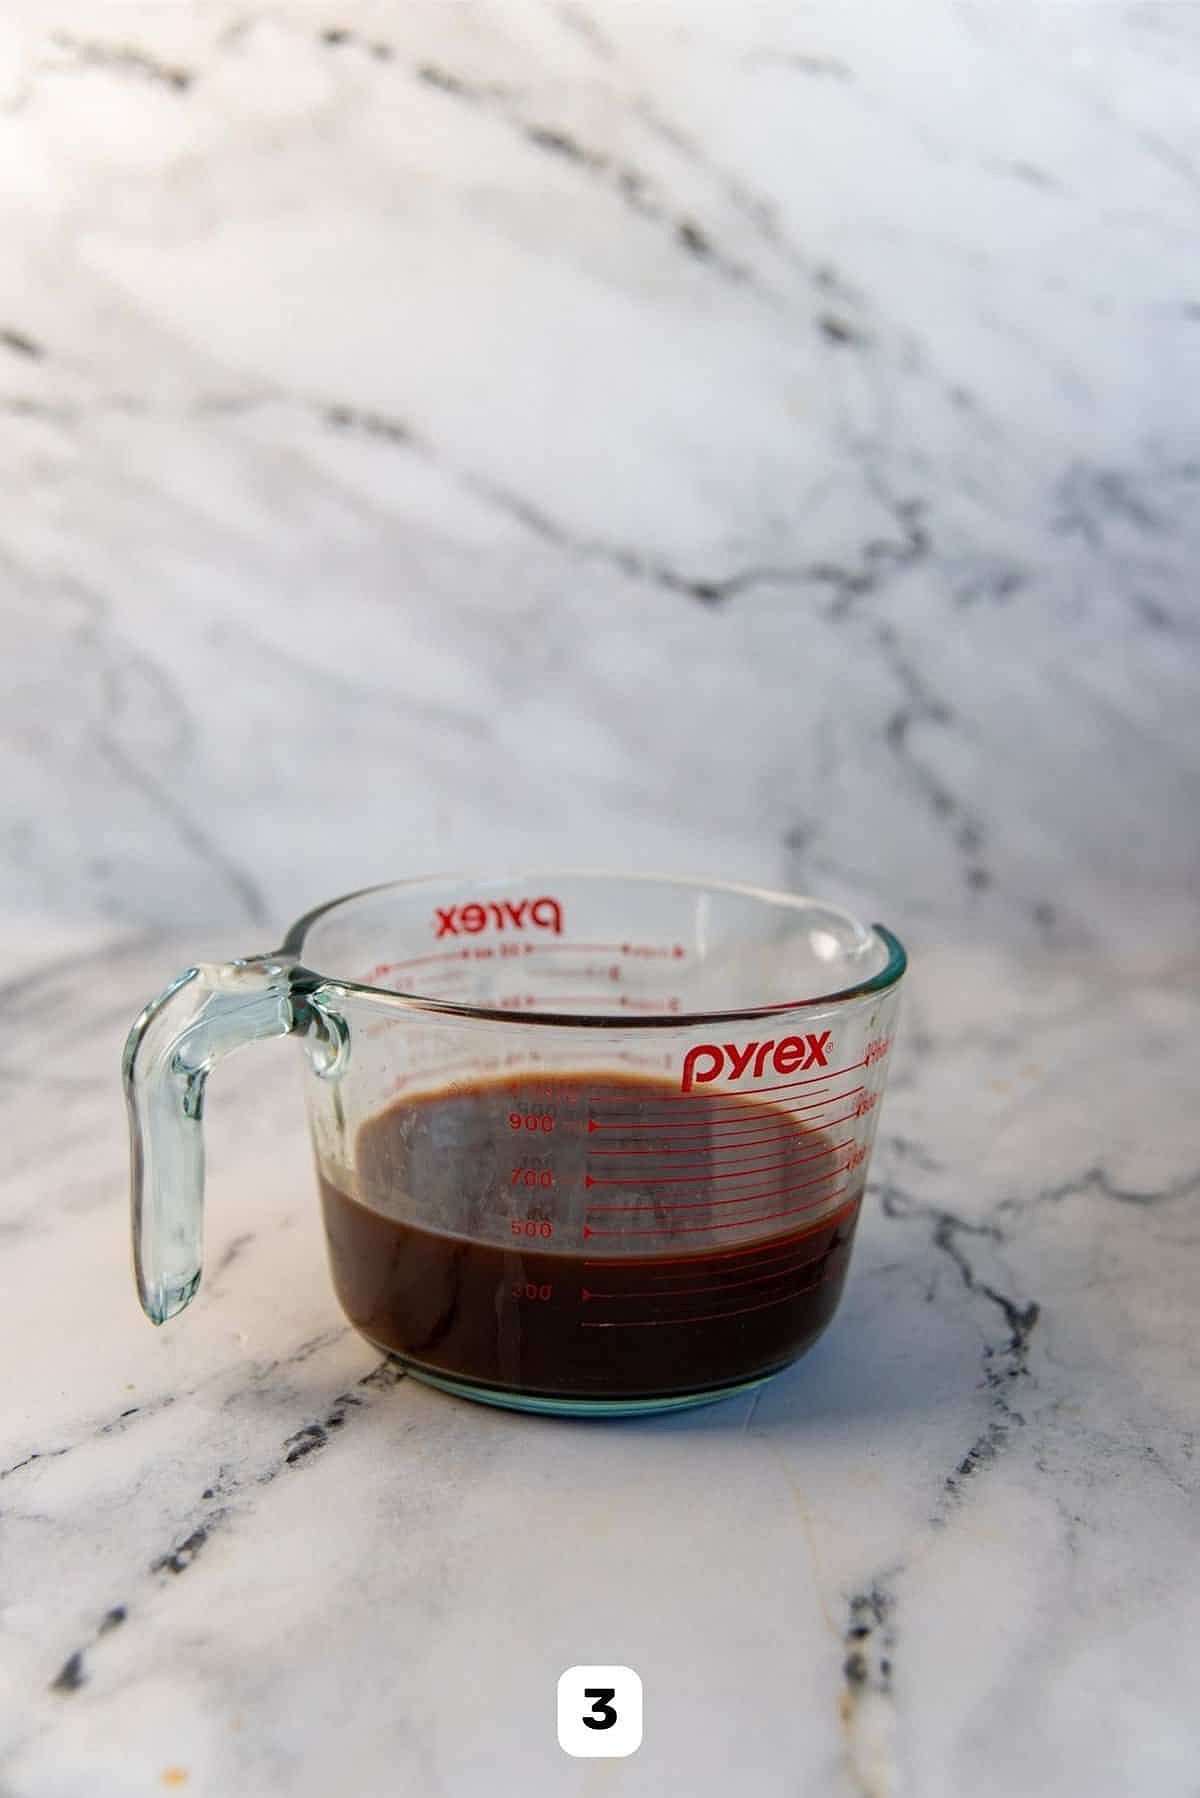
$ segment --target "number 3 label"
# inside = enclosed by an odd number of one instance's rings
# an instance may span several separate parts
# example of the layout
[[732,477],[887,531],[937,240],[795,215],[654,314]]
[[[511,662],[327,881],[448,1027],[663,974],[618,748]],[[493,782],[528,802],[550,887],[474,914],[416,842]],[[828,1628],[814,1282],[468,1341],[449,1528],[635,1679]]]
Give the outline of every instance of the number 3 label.
[[614,1687],[586,1687],[584,1694],[585,1698],[592,1700],[591,1715],[583,1717],[582,1721],[586,1727],[593,1729],[609,1729],[617,1724],[618,1718],[611,1702],[617,1694]]
[[623,1757],[633,1753],[641,1745],[643,1730],[643,1691],[640,1676],[626,1666],[577,1666],[567,1669],[558,1680],[558,1741],[563,1750],[574,1757]]

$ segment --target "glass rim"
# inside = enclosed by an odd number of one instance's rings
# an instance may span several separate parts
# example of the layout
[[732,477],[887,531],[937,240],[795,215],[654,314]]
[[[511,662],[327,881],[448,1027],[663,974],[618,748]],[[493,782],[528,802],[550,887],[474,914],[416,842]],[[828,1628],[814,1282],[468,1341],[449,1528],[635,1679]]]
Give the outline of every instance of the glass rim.
[[[900,981],[907,969],[908,955],[899,937],[878,921],[866,926],[856,915],[830,901],[746,883],[703,877],[639,871],[622,872],[563,868],[513,871],[501,874],[447,872],[376,883],[348,892],[310,908],[290,926],[278,953],[291,963],[293,976],[402,1011],[423,1012],[481,1022],[604,1030],[677,1030],[705,1025],[747,1022],[804,1009],[829,1008],[886,991]],[[551,882],[563,879],[628,884],[640,882],[729,894],[788,909],[816,906],[840,912],[860,928],[873,932],[889,951],[886,965],[875,975],[834,992],[750,1007],[641,1016],[628,1014],[560,1012],[541,1009],[516,1010],[460,1003],[320,973],[303,960],[304,943],[315,924],[337,909],[376,894],[440,887],[451,881],[526,881]]]

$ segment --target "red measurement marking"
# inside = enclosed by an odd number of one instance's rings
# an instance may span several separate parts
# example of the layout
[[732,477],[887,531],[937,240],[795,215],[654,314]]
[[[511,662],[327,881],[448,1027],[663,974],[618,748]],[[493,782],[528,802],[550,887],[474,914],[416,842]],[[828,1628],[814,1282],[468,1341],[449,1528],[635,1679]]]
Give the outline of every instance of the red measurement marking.
[[[673,1120],[670,1113],[640,1122],[610,1121],[589,1116],[589,1135],[605,1129],[623,1132],[646,1129],[685,1130],[703,1134],[712,1127],[731,1128],[736,1124],[743,1128],[757,1130],[772,1122],[771,1112],[787,1116],[808,1109],[813,1109],[839,1096],[835,1094],[825,1094],[818,1098],[814,1095],[803,1095],[805,1100],[811,1099],[811,1103],[797,1103],[789,1101],[774,1101],[770,1105],[753,1106],[748,1103],[707,1111],[704,1115]],[[721,1119],[731,1120],[728,1125],[720,1124]]]
[[[670,1012],[680,1009],[680,1003],[672,993],[664,1000],[647,1000],[629,992],[605,992],[598,994],[587,993],[587,1005],[600,1005],[607,1010],[662,1010]],[[570,1005],[581,1005],[581,998],[567,1001]],[[557,991],[548,995],[554,1001],[561,997]]]
[[822,1199],[809,1201],[800,1206],[768,1214],[721,1223],[654,1229],[632,1230],[593,1230],[586,1225],[583,1232],[585,1239],[592,1235],[625,1236],[647,1235],[649,1234],[675,1236],[684,1234],[746,1227],[757,1223],[800,1214],[811,1209],[814,1204],[825,1203],[839,1196],[845,1188],[841,1188]]
[[398,970],[444,960],[464,960],[469,952],[462,950],[449,950],[442,952],[436,952],[386,964],[378,964],[366,977],[367,982]]
[[[699,1292],[717,1296],[724,1292],[785,1277],[825,1259],[837,1245],[832,1244],[819,1254],[788,1265],[780,1265],[769,1272],[741,1280],[727,1281],[722,1284],[709,1283],[693,1286],[617,1292],[593,1292],[583,1287],[581,1295],[584,1302],[611,1300],[618,1301],[630,1299],[651,1299],[678,1295],[684,1296]],[[789,1257],[781,1257],[782,1262]]]
[[643,1205],[598,1204],[586,1207],[588,1215],[604,1213],[623,1213],[628,1214],[649,1212],[684,1211],[692,1209],[715,1210],[734,1205],[777,1198],[810,1188],[837,1177],[849,1169],[846,1164],[829,1169],[825,1174],[785,1188],[761,1190],[737,1195],[724,1199],[675,1202],[659,1201]]
[[[589,1117],[588,1131],[592,1134],[599,1130],[612,1129],[627,1133],[637,1130],[686,1131],[704,1140],[717,1130],[727,1132],[731,1130],[760,1127],[758,1120],[753,1120],[748,1127],[744,1121],[739,1125],[729,1124],[710,1124],[706,1121],[658,1122],[619,1124],[597,1123]],[[789,1104],[777,1104],[769,1108],[786,1116],[797,1116],[803,1113],[814,1112],[848,1099],[864,1090],[861,1086],[835,1093],[830,1093],[819,1099],[797,1105]],[[745,1108],[741,1106],[734,1115],[738,1115],[744,1120]]]
[[690,1173],[653,1177],[639,1175],[611,1178],[586,1175],[584,1181],[585,1189],[597,1186],[630,1185],[645,1187],[663,1184],[686,1183],[694,1185],[713,1185],[720,1181],[756,1178],[761,1172],[772,1171],[785,1167],[801,1165],[824,1158],[848,1144],[844,1142],[809,1155],[788,1157],[772,1162],[757,1161],[746,1163],[744,1169],[731,1168],[718,1170],[706,1178]]
[[838,1270],[832,1269],[817,1279],[787,1293],[749,1306],[723,1310],[717,1313],[684,1315],[670,1318],[634,1320],[580,1320],[581,1327],[612,1329],[628,1327],[655,1327],[673,1324],[691,1324],[739,1316],[787,1302],[816,1288]]
[[528,1003],[538,1005],[543,1009],[552,1010],[561,1005],[568,1004],[591,1004],[607,1008],[611,1008],[628,1003],[625,995],[619,995],[609,992],[602,993],[564,994],[556,993],[538,996],[529,996]]
[[[674,1257],[666,1257],[655,1254],[587,1257],[582,1264],[590,1268],[618,1268],[625,1272],[636,1270],[654,1270],[674,1266],[691,1269],[709,1265],[718,1261],[755,1265],[755,1257],[760,1257],[777,1240],[772,1237],[741,1248],[717,1252],[696,1252]],[[791,1246],[821,1231],[834,1230],[858,1209],[860,1194],[838,1210],[794,1232],[786,1239]]]
[[796,1142],[801,1132],[794,1128],[784,1132],[762,1136],[735,1137],[732,1141],[716,1142],[709,1151],[697,1144],[669,1145],[658,1147],[626,1149],[622,1148],[605,1149],[588,1145],[586,1153],[591,1161],[597,1158],[660,1157],[689,1156],[694,1160],[697,1155],[704,1155],[704,1164],[708,1163],[713,1155],[742,1153],[744,1148],[785,1141]]
[[687,953],[682,945],[662,946],[625,943],[578,944],[571,942],[553,943],[529,943],[525,945],[525,954],[538,954],[560,952],[610,954],[617,954],[627,956],[685,958]]
[[[708,1270],[719,1276],[726,1273],[742,1274],[791,1260],[805,1240],[820,1231],[827,1232],[830,1226],[823,1222],[816,1230],[810,1230],[790,1238],[787,1247],[777,1254],[748,1262],[735,1260],[733,1266],[708,1269],[710,1261],[728,1261],[731,1254],[718,1255],[696,1254],[678,1258],[675,1265],[685,1268],[682,1277]],[[654,1272],[661,1263],[655,1260],[639,1262],[629,1258],[625,1261],[611,1261],[600,1265],[608,1267],[622,1267],[626,1273],[641,1271]],[[589,1291],[590,1299],[626,1296],[670,1296],[673,1292],[693,1289],[660,1285],[651,1292],[638,1295]],[[807,1265],[810,1261],[820,1260],[836,1246],[836,1229],[821,1252],[796,1265]],[[711,1285],[694,1290],[721,1290]],[[681,1275],[667,1275],[666,1278],[677,1278]]]
[[516,1100],[535,1098],[539,1101],[561,1100],[570,1107],[580,1103],[582,1096],[579,1089],[568,1085],[562,1080],[549,1075],[530,1074],[526,1076],[510,1078],[503,1083]]
[[[821,1099],[798,1105],[777,1104],[769,1108],[762,1107],[762,1119],[745,1120],[745,1108],[740,1108],[736,1114],[742,1121],[737,1124],[709,1124],[707,1120],[684,1123],[657,1123],[645,1125],[611,1126],[628,1131],[643,1128],[686,1132],[695,1137],[698,1143],[708,1143],[713,1129],[723,1131],[723,1140],[710,1144],[714,1150],[727,1146],[734,1147],[759,1139],[744,1134],[746,1130],[757,1131],[772,1120],[768,1112],[773,1111],[785,1117],[797,1117],[806,1112],[819,1110],[862,1091],[860,1086],[844,1092],[824,1095]],[[651,1153],[667,1153],[669,1149],[615,1149],[607,1151],[599,1146],[592,1148],[589,1144],[588,1155]],[[689,1146],[685,1137],[683,1147],[676,1152],[695,1152],[695,1145]],[[596,1131],[589,1122],[589,1135]],[[783,1134],[795,1136],[796,1129]],[[596,1129],[610,1128],[600,1124]]]
[[[648,1095],[642,1104],[654,1103],[672,1105],[711,1106],[714,1099],[741,1097],[746,1100],[752,1100],[765,1093],[826,1083],[864,1066],[864,1062],[860,1061],[813,1077],[765,1086],[755,1086],[747,1089],[740,1096],[721,1087],[713,1094]],[[590,1090],[595,1091],[602,1090],[594,1085]]]
[[[605,993],[571,994],[552,992],[501,995],[495,1008],[502,1010],[532,1009],[552,1013],[566,1005],[585,1004],[606,1014],[618,1009],[635,1010],[651,1010],[659,1008],[657,1001],[643,1000],[630,996],[616,994],[611,991]],[[669,1011],[678,1007],[668,1000],[662,1008]]]
[[556,1121],[555,1116],[547,1113],[522,1113],[514,1111],[509,1114],[508,1122],[511,1130],[516,1131],[539,1132],[547,1135],[554,1132]]
[[678,999],[672,996],[664,999],[642,997],[610,991],[604,993],[566,994],[555,992],[544,994],[537,998],[530,997],[527,1003],[538,1005],[541,1009],[552,1011],[561,1005],[574,1004],[588,1004],[606,1011],[621,1009],[640,1011],[676,1011],[680,1008]]
[[[587,1153],[590,1158],[689,1155],[695,1157],[699,1151],[695,1145],[678,1147],[619,1149],[588,1148]],[[726,1147],[720,1144],[714,1145],[712,1152],[739,1152],[744,1147],[751,1147],[768,1143],[795,1139],[798,1131],[792,1130],[766,1136],[740,1137]]]
[[615,955],[622,953],[622,946],[618,944],[578,944],[570,942],[546,943],[525,943],[523,950],[526,955],[562,952],[585,954]]

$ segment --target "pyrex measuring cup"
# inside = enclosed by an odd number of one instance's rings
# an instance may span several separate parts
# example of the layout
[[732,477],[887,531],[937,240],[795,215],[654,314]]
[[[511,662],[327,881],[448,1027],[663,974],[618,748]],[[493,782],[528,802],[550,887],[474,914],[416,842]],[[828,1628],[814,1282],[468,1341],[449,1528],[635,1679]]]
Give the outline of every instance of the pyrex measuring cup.
[[501,878],[435,878],[371,888],[310,911],[271,955],[189,969],[141,1014],[128,1039],[124,1068],[132,1131],[134,1256],[142,1307],[159,1324],[186,1306],[200,1283],[203,1167],[201,1121],[207,1074],[228,1051],[254,1039],[294,1033],[307,1048],[309,1115],[335,1290],[353,1325],[421,1378],[465,1396],[532,1410],[616,1414],[696,1403],[763,1380],[809,1348],[832,1316],[843,1284],[884,1084],[905,954],[892,934],[815,900],[711,882],[635,876],[534,874]]

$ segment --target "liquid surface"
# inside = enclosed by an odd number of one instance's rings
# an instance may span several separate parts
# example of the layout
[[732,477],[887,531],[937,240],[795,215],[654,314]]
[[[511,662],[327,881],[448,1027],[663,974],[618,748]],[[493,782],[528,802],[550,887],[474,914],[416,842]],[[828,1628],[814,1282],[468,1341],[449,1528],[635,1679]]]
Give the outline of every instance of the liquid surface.
[[372,1342],[439,1376],[502,1392],[550,1398],[647,1399],[716,1390],[777,1370],[808,1348],[833,1316],[843,1283],[863,1182],[862,1158],[846,1125],[816,1130],[782,1108],[724,1093],[681,1101],[677,1086],[645,1080],[579,1075],[511,1084],[482,1084],[399,1102],[366,1123],[356,1137],[353,1195],[321,1175],[322,1203],[335,1288],[348,1317]]

